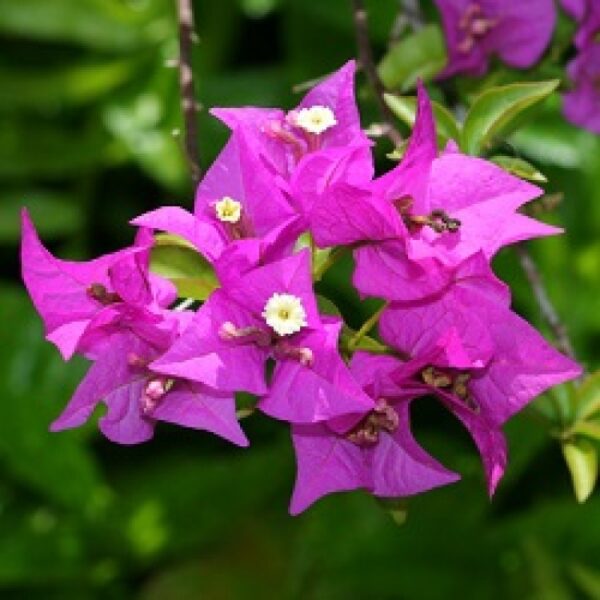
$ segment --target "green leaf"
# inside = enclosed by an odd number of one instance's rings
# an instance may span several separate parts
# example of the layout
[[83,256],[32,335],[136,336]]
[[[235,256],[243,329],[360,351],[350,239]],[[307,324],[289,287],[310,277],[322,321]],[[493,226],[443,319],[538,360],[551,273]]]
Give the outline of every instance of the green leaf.
[[[433,112],[436,124],[436,128],[438,147],[443,147],[449,139],[459,140],[461,135],[459,125],[451,112],[439,103],[432,101]],[[414,124],[416,115],[416,97],[402,97],[390,94],[384,94],[384,98],[387,105],[394,114],[412,128]]]
[[320,313],[328,315],[336,316],[341,317],[341,313],[338,307],[328,298],[324,296],[317,294],[317,305]]
[[47,238],[62,236],[80,231],[83,225],[83,205],[74,197],[44,190],[24,190],[0,194],[0,242],[17,242],[20,237],[20,211],[23,206],[28,208],[41,236]]
[[178,295],[184,298],[192,298],[198,300],[205,300],[212,291],[218,287],[218,282],[215,274],[208,262],[193,249],[185,245],[175,243],[167,245],[159,243],[152,249],[150,267],[152,272],[169,280],[177,287]]
[[489,160],[508,172],[515,175],[520,178],[543,183],[547,181],[547,178],[533,165],[521,158],[500,155],[489,158]]
[[79,177],[82,172],[100,164],[104,161],[107,137],[99,123],[94,122],[84,125],[68,127],[26,114],[12,117],[2,116],[0,120],[0,177],[30,179],[44,176],[57,177],[77,174]]
[[171,33],[174,25],[165,12],[162,22],[155,20],[154,27],[150,27],[151,19],[157,17],[155,3],[128,3],[117,0],[39,0],[0,0],[0,31],[16,36],[52,41],[74,42],[86,46],[111,52],[130,51],[144,44],[163,38]]
[[583,503],[589,496],[593,490],[597,479],[598,469],[598,461],[596,449],[589,441],[581,439],[577,439],[563,442],[562,445],[563,454],[571,475],[575,494],[578,502]]
[[492,144],[494,140],[502,133],[506,133],[514,122],[525,110],[542,101],[556,89],[560,82],[558,79],[544,82],[528,83],[515,83],[486,90],[476,98],[466,117],[464,125],[461,146],[463,150],[469,154],[477,155]]
[[178,129],[169,126],[169,106],[159,94],[159,86],[166,86],[168,78],[173,75],[163,68],[164,73],[158,75],[152,88],[126,101],[119,101],[111,103],[104,108],[102,115],[104,124],[108,130],[120,144],[125,154],[132,157],[152,177],[164,185],[177,189],[188,179],[187,169],[180,141],[177,137],[181,133]]
[[577,390],[575,401],[576,411],[575,416],[578,421],[582,421],[587,419],[600,411],[600,371],[596,371],[588,376]]
[[0,107],[4,109],[25,108],[44,111],[54,111],[59,107],[84,104],[88,102],[97,101],[99,97],[106,95],[131,78],[139,64],[131,60],[113,60],[93,63],[87,62],[73,66],[41,69],[29,69],[0,67],[0,85],[2,89],[0,96]]
[[60,506],[88,514],[96,509],[105,490],[94,460],[82,443],[82,431],[50,433],[47,428],[65,406],[83,373],[83,360],[66,366],[56,352],[44,339],[40,321],[33,318],[33,311],[25,293],[4,286],[0,291],[0,313],[9,327],[0,327],[0,377],[4,384],[2,418],[0,422],[0,460],[9,473],[31,489],[36,491]]
[[378,73],[386,89],[396,89],[407,90],[414,87],[418,79],[429,80],[442,70],[446,62],[446,54],[442,32],[438,25],[428,25],[406,38],[391,47],[378,66]]
[[584,435],[593,439],[600,440],[600,422],[596,421],[582,421],[574,424],[572,428],[571,427],[569,431],[576,434]]
[[584,596],[588,598],[600,598],[600,572],[597,568],[593,568],[580,563],[573,563],[570,567],[569,571],[572,579]]

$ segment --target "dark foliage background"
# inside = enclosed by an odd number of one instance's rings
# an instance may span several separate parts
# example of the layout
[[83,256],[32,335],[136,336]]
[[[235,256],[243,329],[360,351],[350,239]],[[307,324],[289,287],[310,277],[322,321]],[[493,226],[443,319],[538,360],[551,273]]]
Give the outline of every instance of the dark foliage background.
[[[295,475],[287,427],[256,416],[243,422],[253,446],[245,452],[207,435],[160,425],[154,442],[133,449],[109,444],[91,425],[77,431],[49,435],[47,425],[61,410],[85,369],[83,360],[65,366],[54,349],[43,341],[41,324],[20,284],[18,259],[19,207],[27,204],[49,247],[61,256],[86,259],[130,242],[132,231],[126,222],[138,213],[169,202],[191,207],[193,196],[177,132],[181,129],[177,71],[166,64],[177,56],[174,2],[167,0],[0,0],[0,261],[0,380],[3,388],[0,417],[0,595],[4,598],[139,598],[143,600],[214,598],[537,598],[547,600],[600,597],[600,499],[597,494],[581,507],[575,502],[558,443],[526,413],[507,425],[512,459],[505,479],[492,503],[487,498],[477,454],[463,430],[433,401],[421,401],[414,412],[415,430],[423,444],[464,475],[461,483],[411,500],[407,523],[400,528],[368,495],[357,493],[329,497],[295,520],[285,511]],[[219,0],[194,4],[201,43],[194,50],[197,97],[204,106],[249,104],[293,106],[299,98],[291,86],[330,72],[356,53],[349,3],[344,0]],[[506,152],[529,159],[548,176],[547,191],[565,194],[557,209],[543,218],[564,225],[567,235],[534,243],[532,247],[550,293],[573,338],[579,357],[591,371],[600,363],[600,237],[600,140],[563,122],[558,100],[551,99],[506,145]],[[511,249],[497,259],[497,271],[513,285],[516,309],[544,331],[539,312]],[[338,301],[350,323],[359,324],[370,312],[346,288],[351,265],[344,263],[326,277],[323,290]],[[367,2],[372,40],[378,57],[384,53],[400,3],[391,0]],[[204,111],[198,122],[203,165],[209,164],[225,142],[227,131]],[[362,76],[357,85],[365,126],[378,117]],[[381,140],[381,167],[390,144]]]

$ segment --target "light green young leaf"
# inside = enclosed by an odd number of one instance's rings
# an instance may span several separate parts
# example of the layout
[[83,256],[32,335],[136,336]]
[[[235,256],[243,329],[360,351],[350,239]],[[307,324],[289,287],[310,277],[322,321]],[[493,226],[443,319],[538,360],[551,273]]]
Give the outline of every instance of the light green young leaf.
[[589,441],[582,439],[563,441],[562,446],[563,454],[571,475],[574,491],[578,502],[583,503],[590,495],[594,489],[598,473],[598,460],[596,448]]
[[378,67],[378,73],[386,89],[399,89],[403,91],[413,88],[419,78],[428,81],[442,70],[446,62],[446,54],[442,32],[438,25],[428,25],[394,45],[383,58]]
[[489,160],[508,172],[515,175],[520,178],[543,183],[547,181],[547,178],[533,165],[521,158],[502,155],[498,155],[490,158]]
[[185,245],[178,243],[167,245],[159,243],[152,249],[150,267],[152,272],[169,280],[176,286],[179,297],[192,298],[198,300],[205,300],[212,291],[218,287],[218,282],[212,267],[193,249]]
[[[461,135],[459,126],[452,113],[439,103],[432,101],[433,112],[436,124],[436,128],[438,147],[443,147],[449,139],[459,140]],[[384,97],[386,103],[392,112],[409,126],[413,127],[416,115],[416,97],[402,97],[390,94],[385,94]]]
[[596,440],[600,441],[600,421],[581,421],[574,424],[570,431],[576,434],[583,435]]
[[583,381],[582,385],[578,388],[575,400],[576,410],[575,416],[578,421],[584,421],[591,417],[600,411],[600,371],[596,371],[590,375]]
[[560,82],[559,79],[541,82],[531,83],[516,83],[488,89],[476,98],[466,117],[462,133],[461,147],[467,154],[478,155],[483,150],[490,146],[494,139],[502,133],[508,132],[515,121],[525,110],[542,101],[556,89]]

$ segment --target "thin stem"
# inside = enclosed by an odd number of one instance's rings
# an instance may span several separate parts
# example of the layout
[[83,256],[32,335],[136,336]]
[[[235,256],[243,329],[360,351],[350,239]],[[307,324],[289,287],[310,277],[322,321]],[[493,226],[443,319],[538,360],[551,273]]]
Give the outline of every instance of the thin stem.
[[389,302],[385,302],[369,319],[367,319],[356,333],[351,339],[348,344],[348,347],[351,352],[356,348],[364,336],[368,334],[373,327],[377,324],[383,312],[388,306]]
[[563,352],[572,358],[575,358],[574,350],[564,324],[561,322],[557,312],[551,302],[543,283],[539,270],[532,257],[526,244],[522,242],[516,245],[516,250],[521,264],[535,297],[543,317],[551,329],[559,347]]
[[177,0],[179,33],[179,41],[180,55],[178,60],[182,110],[184,123],[184,140],[185,152],[194,184],[198,183],[202,174],[199,162],[199,155],[197,135],[197,122],[196,117],[197,105],[195,99],[192,65],[192,49],[195,36],[193,14],[191,0]]
[[395,146],[400,146],[403,140],[401,135],[395,126],[394,118],[384,100],[384,87],[378,75],[374,62],[372,51],[370,44],[367,25],[367,13],[364,7],[362,0],[352,0],[354,25],[360,62],[374,94],[380,113],[386,125],[386,134]]

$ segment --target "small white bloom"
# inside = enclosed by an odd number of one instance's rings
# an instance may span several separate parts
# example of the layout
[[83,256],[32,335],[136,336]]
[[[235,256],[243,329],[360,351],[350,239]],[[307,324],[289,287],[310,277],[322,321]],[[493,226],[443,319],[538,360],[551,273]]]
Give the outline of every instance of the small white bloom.
[[318,105],[308,108],[304,108],[296,112],[294,116],[294,125],[310,133],[319,135],[328,129],[336,125],[337,121],[333,112],[329,107]]
[[226,196],[215,203],[215,209],[217,218],[222,222],[235,223],[239,222],[241,217],[242,209],[241,203],[228,196]]
[[307,326],[306,313],[300,298],[290,294],[284,294],[274,293],[267,302],[263,311],[262,315],[268,325],[280,336],[290,335],[299,331],[304,327]]

